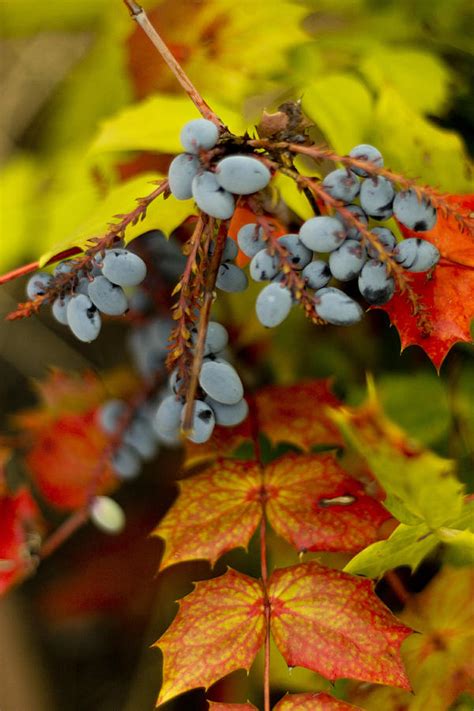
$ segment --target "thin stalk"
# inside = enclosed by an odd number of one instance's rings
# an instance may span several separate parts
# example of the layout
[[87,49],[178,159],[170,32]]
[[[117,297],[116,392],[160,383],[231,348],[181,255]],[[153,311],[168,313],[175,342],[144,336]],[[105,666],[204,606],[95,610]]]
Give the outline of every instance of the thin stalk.
[[255,399],[251,398],[249,402],[249,413],[251,428],[251,434],[254,445],[255,454],[255,458],[260,464],[262,484],[261,482],[260,500],[262,508],[262,515],[260,525],[260,557],[261,579],[263,591],[264,619],[265,628],[264,651],[263,687],[264,695],[264,711],[270,711],[270,665],[271,603],[268,594],[268,577],[267,544],[266,504],[267,496],[264,481],[264,466],[259,437],[259,429],[257,405]]
[[203,98],[197,89],[186,74],[150,21],[144,9],[133,0],[123,0],[133,18],[145,33],[158,51],[184,90],[193,102],[203,117],[211,121],[222,128],[224,124]]
[[[214,293],[216,281],[226,237],[226,231],[220,230],[214,245],[214,251],[209,263],[202,305],[200,311],[197,337],[189,382],[186,395],[186,401],[183,419],[183,432],[189,431],[191,427],[193,412],[193,405],[197,389],[199,376],[204,355],[204,347],[210,316],[211,309],[214,299]],[[211,239],[214,228],[214,220],[212,217],[209,222],[208,228]]]

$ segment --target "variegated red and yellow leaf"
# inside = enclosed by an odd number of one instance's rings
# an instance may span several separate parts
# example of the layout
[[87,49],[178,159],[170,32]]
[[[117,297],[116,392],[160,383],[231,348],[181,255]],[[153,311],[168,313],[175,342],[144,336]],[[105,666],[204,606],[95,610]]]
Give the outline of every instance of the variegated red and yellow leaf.
[[197,476],[179,482],[180,493],[175,502],[153,533],[164,539],[166,545],[160,569],[186,560],[199,559],[209,559],[212,564],[224,553],[238,546],[246,547],[260,520],[262,511],[260,500],[262,481],[261,467],[255,462],[247,462],[229,459],[220,459]]
[[342,445],[341,433],[324,411],[327,406],[336,408],[341,404],[331,391],[329,380],[316,380],[301,383],[291,386],[270,386],[260,389],[256,395],[256,403],[259,429],[270,439],[272,443],[287,442],[306,450],[315,445]]
[[203,686],[207,688],[217,680],[237,669],[249,669],[264,640],[263,592],[259,582],[230,568],[224,575],[214,579],[197,583],[195,590],[181,601],[179,611],[169,628],[155,644],[163,652],[163,683],[157,702],[158,706],[177,695],[194,688]]
[[409,689],[410,685],[404,669],[400,654],[400,645],[412,631],[396,619],[374,594],[372,582],[354,577],[337,570],[325,568],[313,562],[274,571],[271,577],[268,592],[272,608],[271,619],[272,634],[279,649],[289,666],[301,666],[312,670],[331,680],[346,677]]
[[251,440],[251,430],[248,418],[242,424],[232,427],[216,426],[212,435],[208,441],[202,444],[195,444],[186,439],[185,446],[185,456],[184,467],[189,468],[211,461],[221,456],[228,456],[233,453],[236,448],[244,442]]
[[266,512],[270,523],[276,532],[288,541],[300,552],[322,550],[326,551],[357,552],[379,539],[379,527],[391,516],[378,501],[367,494],[361,482],[349,476],[342,468],[332,454],[310,455],[301,455],[289,453],[268,465],[265,470]]

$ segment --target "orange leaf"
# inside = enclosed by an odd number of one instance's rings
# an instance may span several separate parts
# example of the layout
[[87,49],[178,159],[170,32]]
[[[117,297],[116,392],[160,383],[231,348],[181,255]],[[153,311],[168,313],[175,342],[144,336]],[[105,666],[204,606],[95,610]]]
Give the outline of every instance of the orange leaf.
[[250,703],[241,704],[233,703],[226,703],[209,701],[209,711],[258,711],[257,707]]
[[18,582],[26,575],[34,569],[34,565],[31,548],[34,540],[38,535],[38,529],[40,525],[40,515],[36,504],[29,491],[25,488],[21,488],[15,494],[0,496],[0,594],[4,593],[10,587]]
[[338,699],[326,693],[322,692],[320,693],[315,693],[287,694],[273,707],[273,711],[346,711],[359,708]]
[[97,427],[94,410],[81,414],[65,415],[54,421],[38,435],[33,446],[29,451],[26,457],[27,464],[37,485],[46,499],[57,507],[65,509],[73,509],[83,506],[92,493],[101,493],[110,491],[116,486],[118,481],[105,454],[109,443],[108,437]]
[[237,669],[249,669],[264,640],[263,592],[259,582],[230,568],[224,575],[214,579],[197,583],[194,591],[180,602],[180,608],[173,622],[161,638],[154,644],[162,650],[164,659],[163,682],[157,702],[158,706],[175,696],[191,689],[202,686],[207,688],[217,680]]
[[[444,216],[439,210],[437,223],[434,229],[423,233],[422,237],[436,245],[441,253],[442,259],[429,277],[425,274],[412,274],[410,283],[412,288],[419,297],[423,309],[422,318],[413,315],[411,306],[405,294],[396,293],[388,304],[378,307],[387,312],[391,321],[396,327],[400,335],[402,350],[411,345],[419,345],[428,355],[438,370],[451,347],[458,342],[470,342],[470,326],[474,313],[474,235],[461,232],[459,225],[454,216]],[[468,217],[474,209],[474,196],[449,196],[447,200],[450,204],[458,206],[460,214]],[[419,234],[403,229],[404,235],[419,237]]]
[[[237,235],[242,226],[247,224],[256,222],[256,215],[250,208],[237,206],[229,224],[228,235],[237,241]],[[283,225],[279,222],[274,217],[266,215],[265,217],[269,225],[273,226],[273,235],[277,237],[281,236],[287,232]],[[241,267],[245,267],[250,262],[250,258],[246,256],[240,249],[236,260],[236,264]]]
[[251,439],[251,433],[249,417],[244,422],[237,426],[231,427],[216,426],[212,436],[206,443],[200,444],[195,444],[186,439],[185,446],[185,458],[184,467],[190,468],[202,463],[213,460],[220,456],[228,456],[242,443]]
[[274,571],[271,577],[268,592],[272,606],[271,627],[276,644],[289,666],[301,666],[312,670],[332,680],[345,677],[385,684],[409,689],[410,685],[406,675],[400,655],[400,645],[411,632],[409,628],[399,622],[374,594],[372,582],[354,577],[337,570],[325,568],[313,562]]
[[378,528],[391,516],[380,503],[366,493],[361,483],[348,475],[340,466],[335,457],[329,454],[319,455],[286,454],[265,468],[265,486],[268,498],[266,509],[269,521],[276,532],[291,543],[300,552],[314,550],[355,552],[378,540]]
[[204,558],[210,560],[213,565],[218,557],[227,551],[238,546],[246,547],[261,518],[260,490],[262,485],[261,469],[256,462],[246,462],[228,459],[220,459],[202,473],[178,483],[180,491],[178,498],[153,533],[165,540],[166,545],[160,569],[187,560]]
[[337,407],[341,404],[329,389],[330,380],[316,380],[301,383],[291,386],[269,386],[258,391],[256,395],[259,429],[266,434],[273,443],[282,442],[288,442],[305,449],[318,444],[342,444],[341,435],[337,428],[325,413],[325,406]]

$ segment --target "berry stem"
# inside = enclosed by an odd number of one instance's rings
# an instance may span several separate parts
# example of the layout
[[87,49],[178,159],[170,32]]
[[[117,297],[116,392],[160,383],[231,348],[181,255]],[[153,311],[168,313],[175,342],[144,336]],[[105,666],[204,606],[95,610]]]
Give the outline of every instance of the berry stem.
[[[37,296],[34,300],[21,303],[15,311],[7,316],[7,320],[13,320],[28,317],[37,312],[44,303],[50,303],[62,293],[71,289],[76,281],[78,272],[89,267],[95,255],[113,246],[114,242],[124,237],[127,228],[131,225],[143,220],[150,204],[168,190],[168,181],[165,179],[160,181],[155,189],[148,195],[137,199],[137,206],[128,213],[114,216],[120,220],[116,223],[110,223],[107,230],[102,236],[90,239],[91,244],[82,257],[75,260],[75,267],[69,272],[58,277],[50,288],[43,295]],[[69,250],[49,260],[48,265],[68,254]]]
[[[186,401],[183,419],[183,430],[185,433],[191,429],[194,402],[198,384],[199,374],[201,370],[204,354],[204,347],[210,316],[211,309],[214,299],[214,293],[216,281],[226,237],[226,230],[220,229],[218,233],[217,238],[214,242],[214,250],[208,266],[203,299],[199,317],[198,332],[194,352],[190,377],[186,395]],[[208,224],[208,230],[209,238],[208,247],[213,237],[215,221],[211,217]]]
[[133,0],[123,0],[129,10],[132,17],[145,33],[158,51],[184,90],[188,95],[202,116],[216,124],[220,128],[224,128],[224,124],[203,98],[197,89],[184,71],[150,21],[144,9]]
[[259,463],[261,472],[261,478],[260,501],[262,508],[262,514],[260,526],[260,557],[261,579],[263,591],[264,617],[265,633],[264,650],[263,688],[264,692],[264,711],[270,711],[270,662],[271,618],[271,603],[268,593],[268,576],[266,508],[267,495],[264,478],[264,463],[260,444],[259,433],[260,429],[258,419],[258,407],[254,396],[249,399],[249,413],[251,429],[251,434],[254,446],[255,458]]

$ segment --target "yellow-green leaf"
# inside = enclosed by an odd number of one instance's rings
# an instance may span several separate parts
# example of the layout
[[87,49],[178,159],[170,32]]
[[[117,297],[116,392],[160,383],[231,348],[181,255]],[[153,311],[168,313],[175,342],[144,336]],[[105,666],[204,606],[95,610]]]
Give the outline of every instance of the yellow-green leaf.
[[435,55],[425,51],[410,49],[398,49],[380,45],[371,48],[363,58],[360,64],[360,69],[373,89],[380,91],[387,87],[393,87],[414,110],[424,113],[436,113],[442,109],[448,96],[450,73],[445,64]]
[[[199,117],[199,112],[186,95],[181,96],[166,95],[162,94],[153,96],[141,102],[131,105],[104,122],[92,147],[92,153],[104,151],[128,151],[142,150],[167,153],[175,153],[184,151],[179,139],[180,129],[186,122]],[[208,101],[232,131],[239,133],[246,128],[238,114],[222,106],[217,102],[206,97]]]
[[431,184],[453,193],[469,192],[472,188],[472,166],[469,162],[462,140],[455,132],[439,128],[425,119],[393,88],[386,86],[380,94],[370,121],[371,132],[367,135],[368,142],[379,145],[384,154],[385,164],[393,169]]
[[322,131],[330,145],[337,151],[341,153],[347,153],[354,146],[364,141],[370,124],[373,120],[373,100],[366,86],[358,79],[348,74],[329,74],[314,81],[303,90],[302,106],[305,113],[318,127]]
[[[153,173],[144,173],[112,188],[104,199],[99,199],[87,219],[80,223],[61,244],[55,245],[47,254],[43,255],[41,262],[45,263],[53,255],[71,246],[85,247],[89,238],[102,235],[107,229],[108,224],[115,221],[114,215],[125,213],[134,209],[137,198],[143,197],[152,192],[155,186],[151,183],[163,176]],[[149,207],[145,219],[127,228],[126,237],[127,242],[150,229],[160,229],[167,235],[186,219],[194,210],[194,204],[192,200],[178,201],[172,196],[165,200],[160,196]]]

